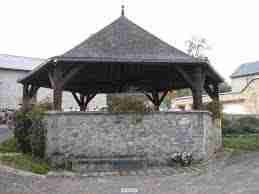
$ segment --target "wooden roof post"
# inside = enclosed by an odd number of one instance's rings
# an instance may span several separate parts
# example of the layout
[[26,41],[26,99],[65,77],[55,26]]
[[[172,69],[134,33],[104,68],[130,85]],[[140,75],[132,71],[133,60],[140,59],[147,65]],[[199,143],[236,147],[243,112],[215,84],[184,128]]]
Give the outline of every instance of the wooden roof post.
[[53,100],[54,110],[59,111],[63,110],[62,109],[62,89],[57,87],[58,88],[54,88],[53,93]]
[[22,101],[23,100],[22,105],[24,109],[26,109],[30,108],[30,106],[36,102],[36,98],[37,92],[39,88],[39,87],[36,86],[31,84],[23,84],[23,97]]
[[62,109],[62,89],[63,85],[62,84],[63,80],[62,73],[62,69],[58,66],[57,61],[53,60],[54,65],[53,69],[49,70],[48,74],[52,89],[53,89],[53,109],[57,111],[61,111]]
[[22,103],[22,107],[25,111],[26,110],[29,108],[29,94],[28,90],[29,86],[28,84],[23,84],[23,92]]
[[214,87],[215,99],[214,100],[218,102],[219,102],[220,98],[219,100],[219,85],[218,84],[214,84],[213,87]]
[[159,104],[160,106],[159,101],[159,93],[157,91],[153,91],[152,94],[154,107],[155,111],[159,111]]
[[202,68],[201,67],[197,67],[194,71],[194,80],[193,78],[194,84],[192,89],[193,101],[193,109],[196,110],[201,110],[203,105],[202,100],[202,95],[205,78],[205,75]]

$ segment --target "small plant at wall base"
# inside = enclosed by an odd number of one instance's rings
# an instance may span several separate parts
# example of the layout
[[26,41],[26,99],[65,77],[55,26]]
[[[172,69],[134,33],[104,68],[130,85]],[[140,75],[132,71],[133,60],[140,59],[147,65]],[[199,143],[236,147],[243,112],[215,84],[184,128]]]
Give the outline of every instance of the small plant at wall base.
[[171,161],[174,163],[178,163],[182,166],[187,166],[191,165],[191,164],[193,160],[193,158],[192,153],[186,152],[182,152],[184,153],[176,152],[178,153],[174,153],[171,157]]

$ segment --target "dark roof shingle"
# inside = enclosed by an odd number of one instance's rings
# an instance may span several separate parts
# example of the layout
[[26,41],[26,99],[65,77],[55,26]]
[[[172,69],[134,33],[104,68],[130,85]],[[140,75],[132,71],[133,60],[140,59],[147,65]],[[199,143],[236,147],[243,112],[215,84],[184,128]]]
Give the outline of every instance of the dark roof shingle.
[[62,58],[79,58],[100,59],[113,59],[125,61],[148,60],[162,61],[175,62],[197,62],[197,60],[181,51],[171,46],[140,27],[132,22],[123,15],[116,20],[112,23],[83,42],[74,48],[59,57]]

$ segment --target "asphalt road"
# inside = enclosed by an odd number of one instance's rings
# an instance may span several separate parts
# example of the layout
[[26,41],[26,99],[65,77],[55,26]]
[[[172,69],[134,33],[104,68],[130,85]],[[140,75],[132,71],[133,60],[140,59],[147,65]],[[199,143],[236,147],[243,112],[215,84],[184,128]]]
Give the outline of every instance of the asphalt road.
[[11,137],[12,133],[12,131],[8,129],[7,125],[0,125],[0,143],[4,141],[10,137]]

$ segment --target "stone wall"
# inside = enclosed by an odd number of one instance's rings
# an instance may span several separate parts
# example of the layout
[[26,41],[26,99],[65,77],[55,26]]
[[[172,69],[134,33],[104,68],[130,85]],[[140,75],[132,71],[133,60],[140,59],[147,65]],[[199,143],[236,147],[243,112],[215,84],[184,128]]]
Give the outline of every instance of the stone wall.
[[116,114],[100,113],[67,112],[60,113],[56,112],[48,113],[45,120],[47,131],[47,156],[54,161],[56,156],[59,156],[72,159],[81,158],[91,159],[106,158],[110,159],[115,158],[127,158],[134,157],[143,158],[152,163],[166,163],[172,154],[176,152],[192,152],[196,159],[205,159],[211,156],[221,145],[221,132],[218,128],[214,127],[210,112],[205,111],[201,112],[195,111],[191,112],[170,112],[148,113],[143,114],[125,113]]

